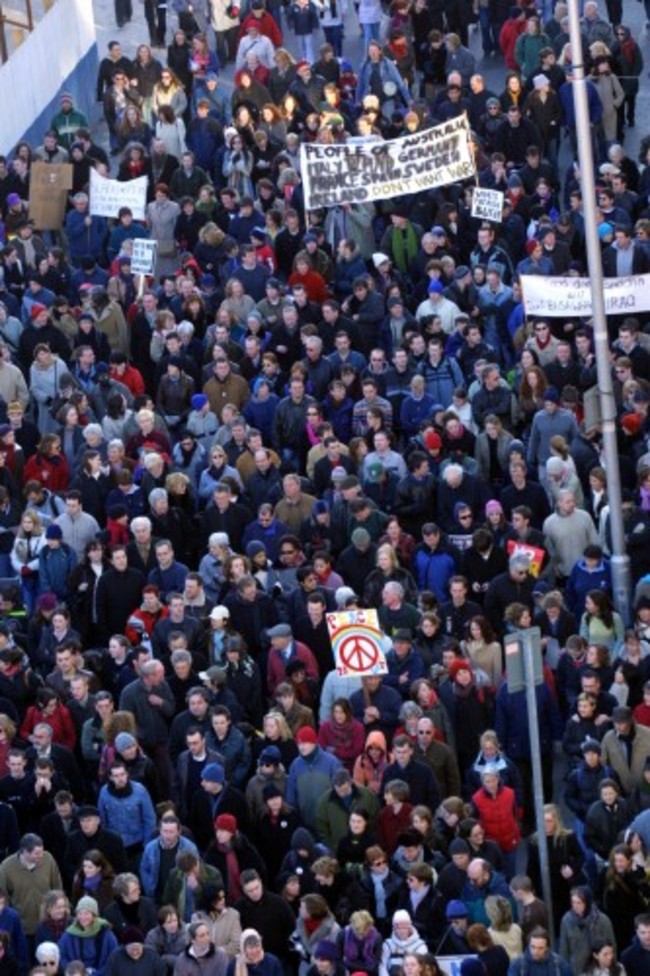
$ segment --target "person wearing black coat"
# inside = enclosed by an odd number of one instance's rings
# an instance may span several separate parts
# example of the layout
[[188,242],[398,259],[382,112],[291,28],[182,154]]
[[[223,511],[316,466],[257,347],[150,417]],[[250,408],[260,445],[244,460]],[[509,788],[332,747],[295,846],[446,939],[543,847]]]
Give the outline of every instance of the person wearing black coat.
[[377,546],[368,539],[367,547],[361,536],[357,536],[357,533],[363,531],[367,535],[365,530],[356,529],[352,534],[352,544],[343,549],[336,562],[335,569],[343,578],[346,584],[358,594],[362,593],[368,576],[376,567],[376,560]]
[[[553,911],[556,933],[558,934],[562,917],[570,907],[570,893],[572,888],[583,880],[582,870],[584,862],[584,856],[575,833],[562,827],[558,815],[553,817],[556,827],[553,833],[547,834],[549,866]],[[527,874],[531,879],[534,891],[542,891],[541,873],[537,838],[534,834],[530,839],[529,845]],[[571,873],[565,878],[561,870],[566,867]]]
[[215,822],[216,836],[209,846],[205,854],[205,862],[218,869],[222,876],[226,893],[229,901],[234,901],[233,895],[238,889],[238,878],[236,889],[234,879],[230,879],[229,866],[234,855],[236,859],[240,875],[243,870],[252,869],[256,870],[265,884],[267,876],[265,863],[259,852],[243,833],[237,830],[233,833],[231,827],[237,827],[237,820],[231,815],[226,814],[219,816]]
[[201,518],[201,537],[206,547],[210,535],[215,532],[224,532],[228,535],[233,552],[242,552],[242,540],[245,529],[252,519],[250,509],[241,503],[232,501],[226,507],[220,508],[215,504],[208,504]]
[[440,788],[433,770],[427,763],[416,758],[410,740],[405,736],[398,736],[394,742],[393,747],[396,756],[395,761],[387,765],[383,773],[381,795],[385,789],[387,783],[395,779],[405,781],[409,787],[409,802],[413,805],[426,805],[432,812],[437,809],[443,798]]
[[284,802],[280,789],[273,783],[269,783],[262,789],[266,808],[257,819],[254,828],[256,847],[266,866],[267,874],[273,885],[278,877],[284,858],[291,849],[291,840],[294,832],[300,825],[300,820],[296,812]]
[[[402,876],[386,863],[384,853],[380,847],[373,847],[367,853],[366,866],[361,874],[357,876],[348,889],[347,896],[353,910],[364,910],[370,912],[380,933],[386,938],[392,933],[392,917],[397,908],[398,901],[404,887]],[[380,916],[377,901],[377,877],[381,879],[384,903],[384,913]]]
[[141,604],[142,590],[146,582],[144,574],[138,570],[129,567],[127,554],[125,548],[118,548],[113,551],[111,561],[112,567],[100,576],[96,590],[96,604],[98,628],[98,635],[104,646],[108,646],[108,641],[111,635],[124,633],[128,618]]
[[214,793],[208,793],[202,780],[202,787],[195,794],[193,798],[187,824],[191,830],[195,843],[201,852],[205,852],[215,838],[214,823],[217,815],[230,814],[235,817],[237,824],[243,832],[247,832],[249,820],[247,804],[243,794],[233,786],[222,783],[220,792]]
[[233,906],[239,912],[242,930],[253,928],[261,935],[265,951],[277,956],[281,960],[286,961],[289,953],[289,940],[295,927],[295,918],[288,902],[276,894],[264,889],[261,879],[253,877],[248,881],[244,878],[243,885],[245,893]]
[[69,873],[70,881],[75,872],[80,869],[85,855],[90,850],[99,850],[110,863],[116,875],[126,870],[127,862],[123,841],[118,833],[102,826],[97,808],[89,805],[77,807],[76,816],[80,826],[68,834],[64,855],[60,862],[65,879]]
[[463,553],[462,562],[462,571],[471,586],[469,592],[472,600],[483,606],[486,591],[490,582],[507,571],[508,559],[504,550],[495,545],[493,535],[488,529],[482,528],[476,530],[472,538],[472,545]]
[[618,253],[622,250],[632,249],[631,275],[646,274],[650,269],[650,260],[646,250],[632,239],[632,227],[617,226],[615,232],[615,241],[603,251],[603,273],[605,277],[619,277],[621,273],[618,269]]
[[513,603],[521,603],[532,611],[534,607],[533,590],[535,585],[535,581],[528,571],[528,560],[524,557],[515,555],[510,558],[508,571],[500,574],[492,580],[487,589],[484,602],[484,610],[501,638],[504,632],[504,616],[506,608]]
[[251,651],[259,649],[261,633],[265,630],[274,626],[280,621],[276,602],[267,594],[257,589],[254,578],[245,575],[238,582],[235,593],[231,593],[225,598],[224,603],[230,613],[230,627],[242,636],[247,646]]
[[[433,882],[433,870],[429,864],[420,864],[408,870],[407,877],[414,879],[407,886],[402,888],[399,894],[397,904],[397,910],[407,910],[419,935],[425,941],[430,952],[435,952],[440,939],[445,931],[444,897],[436,891]],[[416,897],[420,899],[414,907],[413,901]]]
[[588,809],[585,821],[584,838],[587,845],[603,860],[607,859],[612,848],[619,840],[632,819],[632,813],[626,800],[620,796],[620,788],[614,780],[605,778],[600,782],[600,799],[593,803]]
[[103,917],[108,922],[119,942],[125,930],[135,926],[142,932],[148,932],[158,924],[157,909],[153,899],[141,895],[139,885],[135,896],[133,875],[126,873],[116,879],[114,887],[115,899],[106,907]]
[[0,802],[0,856],[3,860],[18,850],[20,835],[16,813],[12,806],[8,803]]

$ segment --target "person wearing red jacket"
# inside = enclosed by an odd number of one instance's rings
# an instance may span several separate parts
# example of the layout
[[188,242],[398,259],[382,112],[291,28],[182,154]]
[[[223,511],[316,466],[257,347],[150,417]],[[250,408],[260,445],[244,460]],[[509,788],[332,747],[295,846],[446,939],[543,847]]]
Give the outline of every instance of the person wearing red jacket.
[[326,282],[318,272],[313,270],[311,259],[307,251],[301,250],[294,259],[293,271],[288,280],[291,288],[299,283],[303,285],[309,300],[320,305],[329,297]]
[[516,799],[514,789],[502,784],[499,772],[495,770],[486,770],[481,777],[482,787],[473,794],[471,801],[480,823],[484,829],[486,839],[491,840],[498,844],[503,854],[505,873],[508,880],[514,875],[516,868],[516,851],[521,839],[521,833],[516,813]]
[[526,15],[523,9],[517,6],[512,6],[509,19],[505,21],[499,35],[499,45],[503,54],[507,68],[519,73],[519,66],[516,61],[514,55],[516,43],[519,36],[526,28]]
[[75,747],[77,738],[75,726],[68,708],[62,704],[56,692],[49,688],[40,688],[36,696],[36,704],[29,707],[20,728],[20,735],[22,739],[30,741],[35,726],[41,723],[48,725],[52,730],[52,741],[72,751]]
[[268,655],[267,676],[268,695],[273,696],[278,686],[288,680],[286,670],[289,663],[294,660],[300,660],[305,666],[307,677],[318,681],[319,677],[318,666],[312,652],[306,645],[294,640],[292,629],[288,624],[281,623],[267,630],[267,635],[272,644]]
[[145,392],[145,384],[141,373],[136,367],[129,364],[126,355],[120,351],[115,351],[111,353],[109,374],[112,379],[116,380],[126,386],[133,396],[139,396]]
[[61,452],[61,440],[58,434],[44,434],[38,445],[37,453],[31,456],[26,462],[23,475],[25,484],[29,481],[37,481],[45,488],[52,493],[56,493],[66,491],[69,485],[69,469],[67,460]]
[[282,46],[282,33],[278,25],[271,14],[265,10],[264,0],[253,0],[250,13],[244,19],[241,24],[238,35],[238,41],[245,36],[247,30],[250,25],[256,26],[260,33],[269,38],[276,48]]

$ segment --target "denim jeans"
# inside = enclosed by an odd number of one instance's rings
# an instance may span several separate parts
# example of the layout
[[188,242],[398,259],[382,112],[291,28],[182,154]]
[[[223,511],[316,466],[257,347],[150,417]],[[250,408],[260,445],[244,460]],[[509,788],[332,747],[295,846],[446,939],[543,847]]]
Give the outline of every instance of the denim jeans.
[[313,41],[313,34],[308,34],[306,35],[298,35],[297,40],[299,44],[302,58],[312,64],[314,63],[315,59]]
[[330,26],[324,26],[323,29],[325,37],[328,43],[332,45],[335,57],[342,57],[343,35],[343,25],[332,25]]
[[364,42],[364,47],[367,47],[371,40],[379,40],[379,31],[380,25],[378,21],[377,23],[363,24],[362,27]]

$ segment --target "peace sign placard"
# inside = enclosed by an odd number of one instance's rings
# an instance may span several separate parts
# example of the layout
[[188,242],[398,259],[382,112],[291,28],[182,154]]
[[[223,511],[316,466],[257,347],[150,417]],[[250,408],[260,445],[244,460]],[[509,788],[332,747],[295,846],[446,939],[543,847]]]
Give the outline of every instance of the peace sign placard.
[[379,625],[377,611],[372,609],[339,612],[327,614],[327,622],[337,673],[341,676],[362,676],[387,674],[387,667],[382,645],[383,635]]

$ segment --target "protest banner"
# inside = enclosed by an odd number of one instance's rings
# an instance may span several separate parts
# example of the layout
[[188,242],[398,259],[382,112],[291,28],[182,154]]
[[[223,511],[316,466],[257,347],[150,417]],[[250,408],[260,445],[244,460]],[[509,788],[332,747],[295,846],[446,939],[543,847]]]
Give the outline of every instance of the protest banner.
[[504,193],[501,191],[480,187],[475,187],[472,196],[471,216],[473,217],[498,223],[502,223],[502,213]]
[[516,541],[511,539],[506,543],[506,552],[509,557],[516,555],[523,555],[529,560],[529,572],[532,577],[537,578],[541,570],[545,554],[544,549],[528,544]]
[[145,213],[148,178],[144,176],[130,181],[122,182],[105,178],[91,168],[90,173],[90,213],[94,215],[116,218],[121,207],[129,207],[135,219],[144,219]]
[[35,162],[31,165],[29,192],[29,216],[39,230],[60,230],[65,216],[67,196],[73,185],[73,168],[71,163],[50,164],[43,162]]
[[384,636],[379,625],[377,611],[372,609],[339,612],[327,614],[327,625],[334,656],[335,667],[339,676],[344,677],[386,674],[388,669],[383,648]]
[[[521,281],[525,311],[527,316],[561,317],[588,317],[592,315],[592,282],[590,278],[551,277],[539,275],[521,275]],[[606,315],[633,314],[650,311],[650,275],[635,275],[621,278],[603,278],[603,285]]]
[[141,275],[150,275],[154,274],[156,258],[157,244],[156,240],[144,239],[134,239],[131,260],[131,273]]
[[394,140],[327,145],[303,143],[300,148],[305,210],[350,203],[361,203],[401,196],[466,179],[474,174],[474,164],[468,140],[469,130],[468,118],[464,115],[421,132]]

